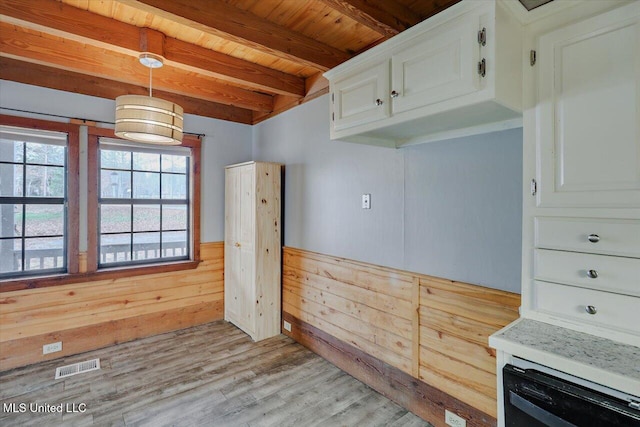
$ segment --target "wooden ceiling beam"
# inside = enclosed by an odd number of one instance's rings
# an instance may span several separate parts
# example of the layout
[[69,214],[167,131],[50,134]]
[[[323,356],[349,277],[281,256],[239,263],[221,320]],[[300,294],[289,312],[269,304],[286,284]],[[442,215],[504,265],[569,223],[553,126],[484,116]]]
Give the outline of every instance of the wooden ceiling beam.
[[140,52],[150,51],[161,55],[175,67],[198,73],[263,92],[301,97],[305,96],[304,79],[240,59],[219,53],[203,47],[166,37],[162,33],[149,29],[141,29],[135,26],[86,11],[52,0],[41,0],[36,3],[17,0],[0,0],[0,12],[3,16],[3,21],[45,32],[49,34],[136,56]]
[[415,25],[433,15],[460,1],[461,0],[424,0],[421,13],[414,12],[413,10],[394,0],[375,1],[371,0],[320,0],[326,5],[379,33],[387,39]]
[[[56,37],[6,23],[0,21],[0,56],[8,57],[63,69],[141,86],[148,86],[149,70],[140,64],[137,58],[73,41],[60,39]],[[166,66],[153,71],[153,87],[164,91],[234,106],[260,111],[272,111],[273,101],[272,96],[224,84],[209,77],[169,66]]]
[[[114,99],[118,96],[126,94],[144,95],[148,94],[148,89],[144,87],[115,81],[37,64],[26,62],[0,56],[0,79],[69,92],[109,99]],[[181,105],[185,113],[251,125],[253,118],[251,110],[221,104],[161,91],[155,91],[156,96]],[[91,119],[89,116],[82,119]]]
[[322,0],[326,5],[347,16],[365,26],[379,33],[385,38],[389,38],[405,30],[421,21],[421,16],[393,0],[389,0],[374,2],[363,0]]
[[304,64],[325,71],[349,59],[349,54],[272,22],[220,1],[200,0],[120,0],[120,2],[143,11],[184,24],[202,31],[249,47],[274,56]]

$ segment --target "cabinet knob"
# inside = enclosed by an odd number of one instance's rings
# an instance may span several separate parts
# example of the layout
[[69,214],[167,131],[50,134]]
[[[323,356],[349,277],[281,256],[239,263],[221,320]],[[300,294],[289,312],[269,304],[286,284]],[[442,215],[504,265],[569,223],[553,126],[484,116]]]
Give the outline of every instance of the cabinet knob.
[[589,305],[585,307],[585,311],[589,314],[591,315],[595,315],[597,313],[597,309],[595,306]]
[[379,106],[383,104],[383,100],[382,100],[378,98],[379,99],[376,99],[375,103],[378,107]]
[[399,96],[399,92],[398,92],[394,90],[392,90],[390,96],[393,98],[397,98]]
[[599,242],[600,238],[599,235],[595,234],[589,234],[587,238],[588,238],[588,241],[592,243],[596,243]]
[[235,247],[241,247],[241,244],[238,242],[236,242],[235,245]]
[[598,272],[595,270],[591,269],[587,271],[587,275],[589,278],[596,279],[598,276]]

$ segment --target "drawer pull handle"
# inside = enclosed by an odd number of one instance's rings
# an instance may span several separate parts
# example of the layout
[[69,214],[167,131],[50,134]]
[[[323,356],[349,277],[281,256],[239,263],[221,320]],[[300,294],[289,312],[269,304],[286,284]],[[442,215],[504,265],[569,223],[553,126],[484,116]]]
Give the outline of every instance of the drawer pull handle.
[[379,99],[376,99],[375,103],[377,106],[381,106],[383,104],[383,100],[382,100],[378,98]]
[[598,272],[595,270],[591,269],[587,271],[587,275],[589,278],[596,279],[598,276]]
[[588,236],[588,241],[592,243],[596,243],[599,242],[600,238],[599,235],[595,234],[591,234],[589,235]]
[[585,307],[585,311],[589,314],[591,315],[595,315],[597,313],[597,309],[595,306],[589,305]]

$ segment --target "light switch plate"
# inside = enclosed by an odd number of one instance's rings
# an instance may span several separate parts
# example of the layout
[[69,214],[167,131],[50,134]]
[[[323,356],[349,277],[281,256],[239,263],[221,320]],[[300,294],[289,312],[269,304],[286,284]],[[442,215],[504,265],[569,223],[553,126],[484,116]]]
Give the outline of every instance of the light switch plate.
[[371,195],[369,194],[363,194],[362,197],[362,209],[371,209]]

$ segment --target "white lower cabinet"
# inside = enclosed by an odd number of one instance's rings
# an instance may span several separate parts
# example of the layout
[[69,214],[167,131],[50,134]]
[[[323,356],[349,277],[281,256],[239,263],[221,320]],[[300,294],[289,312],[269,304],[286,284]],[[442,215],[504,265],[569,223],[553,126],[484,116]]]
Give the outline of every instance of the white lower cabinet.
[[273,163],[250,162],[228,166],[225,170],[225,222],[224,287],[225,320],[233,323],[257,341],[280,334],[281,301],[281,185],[282,165]]
[[638,325],[638,311],[640,307],[640,299],[619,294],[559,284],[535,281],[535,306],[537,310],[548,315],[553,319],[557,319],[566,324],[576,323],[580,328],[586,324],[601,328],[605,328],[631,334],[637,333]]

